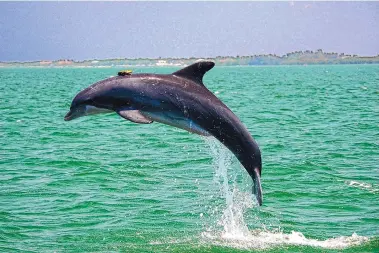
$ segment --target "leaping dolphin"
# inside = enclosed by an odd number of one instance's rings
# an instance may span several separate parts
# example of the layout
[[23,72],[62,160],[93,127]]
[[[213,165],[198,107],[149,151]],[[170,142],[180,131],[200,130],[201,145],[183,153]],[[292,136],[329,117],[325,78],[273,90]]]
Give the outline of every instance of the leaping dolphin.
[[68,121],[83,116],[100,113],[115,112],[124,118],[135,123],[148,124],[155,121],[183,129],[204,136],[214,136],[234,154],[250,175],[254,182],[253,191],[260,205],[262,205],[262,191],[260,178],[262,167],[261,155],[259,147],[246,128],[234,113],[211,92],[205,87],[202,80],[205,73],[214,67],[214,62],[202,61],[189,66],[170,74],[136,74],[112,77],[98,82],[79,92],[73,100],[69,111],[64,119]]

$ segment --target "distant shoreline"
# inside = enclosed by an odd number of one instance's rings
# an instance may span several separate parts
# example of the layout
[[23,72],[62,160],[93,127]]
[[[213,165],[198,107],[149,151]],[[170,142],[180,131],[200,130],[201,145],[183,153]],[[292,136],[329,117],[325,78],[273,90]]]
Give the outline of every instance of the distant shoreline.
[[166,58],[152,59],[148,58],[128,59],[106,59],[100,60],[94,59],[92,60],[78,61],[67,59],[62,59],[54,61],[43,60],[39,61],[23,62],[0,62],[0,67],[76,67],[80,68],[93,67],[103,68],[116,67],[158,67],[162,66],[171,67],[183,67],[197,61],[206,60],[214,61],[219,66],[233,66],[288,65],[321,65],[344,64],[379,64],[379,55],[370,57],[366,57],[362,56],[323,52],[321,49],[314,51],[299,51],[288,53],[282,56],[272,55],[274,54],[243,56],[220,56],[212,58],[197,58],[193,57],[189,58]]

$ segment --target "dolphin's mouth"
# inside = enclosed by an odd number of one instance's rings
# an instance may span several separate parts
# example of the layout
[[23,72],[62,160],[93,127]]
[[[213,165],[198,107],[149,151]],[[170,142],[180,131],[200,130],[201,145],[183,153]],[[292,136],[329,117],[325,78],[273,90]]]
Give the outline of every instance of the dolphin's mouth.
[[69,121],[75,118],[74,116],[74,112],[71,110],[65,115],[64,119],[65,121]]
[[85,116],[97,114],[110,113],[114,111],[104,108],[100,108],[95,106],[87,105],[85,106],[71,108],[69,112],[65,115],[64,119],[65,121],[69,121],[80,117]]

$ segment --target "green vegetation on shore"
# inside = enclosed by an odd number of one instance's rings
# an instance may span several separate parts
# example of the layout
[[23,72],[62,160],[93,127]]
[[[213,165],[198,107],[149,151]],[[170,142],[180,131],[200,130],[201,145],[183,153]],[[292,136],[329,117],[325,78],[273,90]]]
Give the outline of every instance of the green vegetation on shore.
[[379,55],[375,56],[366,57],[355,55],[349,55],[334,53],[326,53],[320,49],[316,51],[299,51],[288,53],[282,56],[272,55],[274,54],[262,55],[240,56],[218,56],[214,58],[167,58],[151,59],[147,58],[127,59],[114,59],[77,61],[65,59],[53,61],[49,61],[45,60],[41,61],[25,62],[0,62],[0,67],[114,67],[137,66],[185,66],[199,60],[212,60],[219,66],[234,66],[238,65],[242,66],[255,65],[303,65],[326,64],[379,64]]

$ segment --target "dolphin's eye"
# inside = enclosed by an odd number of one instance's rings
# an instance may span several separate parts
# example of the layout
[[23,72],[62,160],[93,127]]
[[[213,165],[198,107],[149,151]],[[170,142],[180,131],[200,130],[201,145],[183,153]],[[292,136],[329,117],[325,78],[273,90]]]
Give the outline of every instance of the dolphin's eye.
[[87,100],[83,100],[77,103],[76,106],[83,105],[93,105],[93,100],[91,99],[85,99]]
[[86,100],[84,104],[87,105],[93,105],[94,103],[95,102],[91,99],[87,99],[89,100]]

